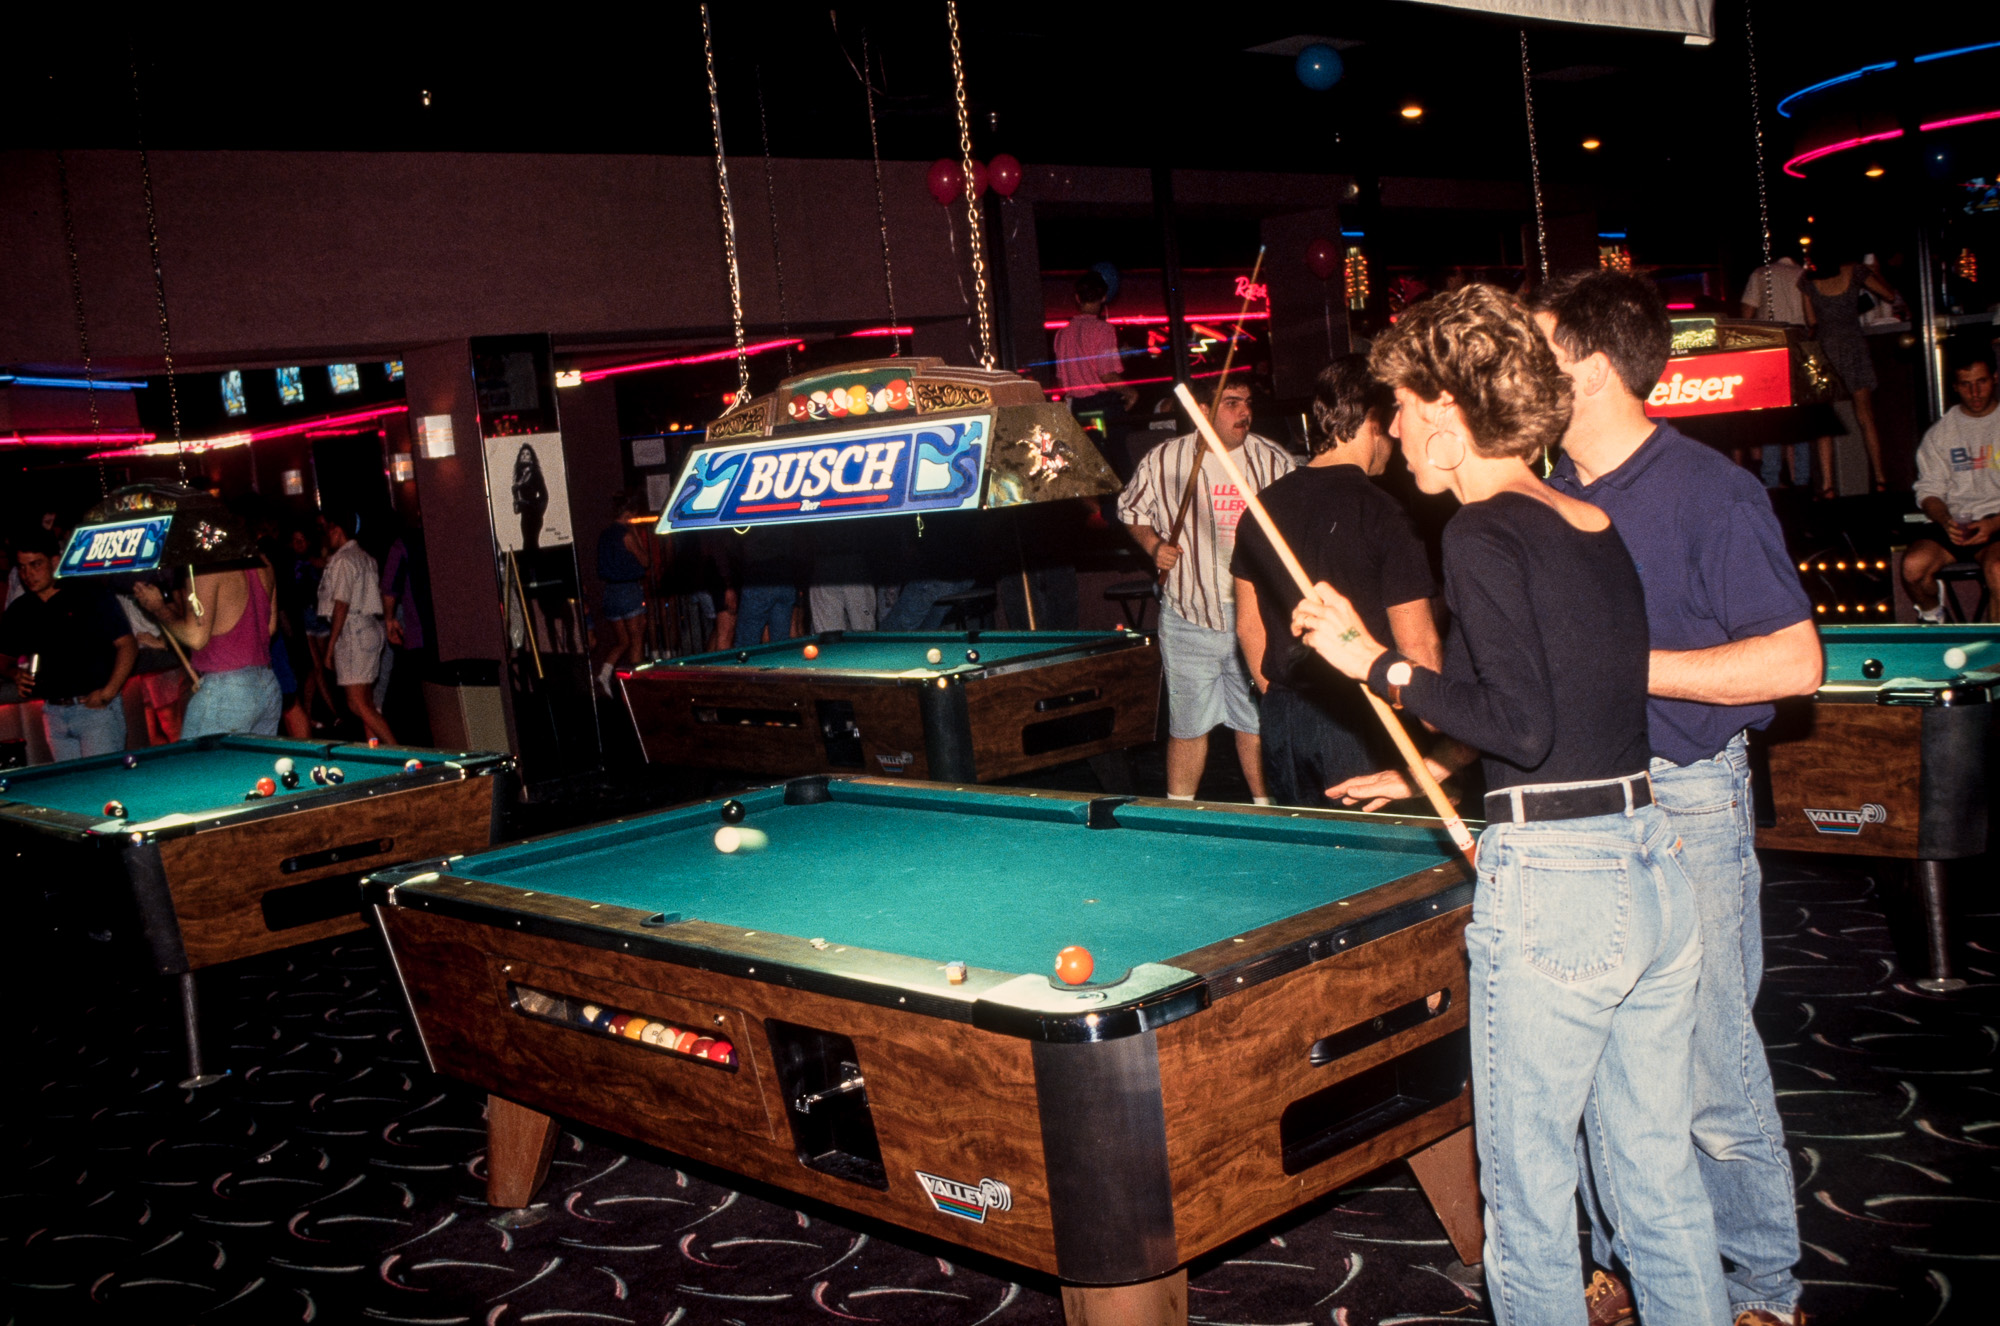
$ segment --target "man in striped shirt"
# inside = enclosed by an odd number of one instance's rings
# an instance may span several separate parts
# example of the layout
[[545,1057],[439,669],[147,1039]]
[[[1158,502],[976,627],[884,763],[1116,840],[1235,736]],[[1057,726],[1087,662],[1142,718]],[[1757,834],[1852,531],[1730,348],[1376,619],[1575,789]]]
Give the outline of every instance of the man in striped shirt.
[[[1169,725],[1167,780],[1170,799],[1193,799],[1207,760],[1209,733],[1219,725],[1234,731],[1239,760],[1255,801],[1268,805],[1255,694],[1236,640],[1234,590],[1230,567],[1236,531],[1248,508],[1244,497],[1196,432],[1166,440],[1141,460],[1118,502],[1118,516],[1165,577],[1160,613],[1160,641],[1168,685]],[[1276,443],[1251,433],[1251,392],[1247,385],[1231,384],[1223,390],[1212,422],[1247,481],[1259,491],[1295,467],[1293,457]],[[1175,542],[1169,542],[1196,466],[1201,473]]]

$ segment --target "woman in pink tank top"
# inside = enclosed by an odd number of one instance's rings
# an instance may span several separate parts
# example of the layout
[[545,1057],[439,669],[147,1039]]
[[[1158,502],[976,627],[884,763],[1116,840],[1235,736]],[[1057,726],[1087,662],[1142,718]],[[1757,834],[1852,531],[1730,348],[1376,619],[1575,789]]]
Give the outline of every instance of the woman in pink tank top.
[[[271,666],[272,592],[264,577],[272,575],[267,565],[256,568],[196,574],[192,588],[204,611],[198,615],[190,611],[188,590],[182,590],[171,604],[149,585],[134,590],[138,602],[191,651],[190,662],[202,679],[187,707],[182,736],[186,739],[217,733],[277,734],[283,699]],[[236,621],[224,630],[213,629],[224,610],[221,601],[232,581],[244,587],[244,604]]]

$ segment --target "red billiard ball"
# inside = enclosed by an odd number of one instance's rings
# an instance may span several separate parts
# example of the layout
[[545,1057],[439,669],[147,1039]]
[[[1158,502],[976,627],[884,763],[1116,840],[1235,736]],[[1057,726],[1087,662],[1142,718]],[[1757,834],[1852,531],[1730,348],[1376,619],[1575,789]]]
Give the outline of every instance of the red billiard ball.
[[367,742],[368,747],[372,749],[379,748],[380,744],[379,738],[370,736]]
[[728,1063],[733,1055],[733,1044],[727,1040],[716,1038],[708,1048],[706,1057],[716,1063]]
[[255,785],[256,791],[260,797],[269,797],[275,794],[277,783],[269,776],[259,777]]
[[819,655],[819,647],[815,644],[807,644],[802,651],[802,657],[806,660],[811,660],[816,659]]
[[1055,968],[1058,978],[1067,984],[1074,985],[1086,982],[1094,971],[1094,959],[1087,949],[1075,944],[1064,948],[1058,953]]
[[106,801],[103,807],[103,814],[108,818],[122,819],[127,817],[126,807],[120,802],[116,800]]

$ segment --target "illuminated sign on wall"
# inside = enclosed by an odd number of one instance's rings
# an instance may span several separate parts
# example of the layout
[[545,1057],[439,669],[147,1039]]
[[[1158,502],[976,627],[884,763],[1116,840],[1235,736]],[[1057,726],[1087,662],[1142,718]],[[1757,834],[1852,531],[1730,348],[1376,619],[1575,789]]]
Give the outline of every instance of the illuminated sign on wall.
[[697,451],[690,456],[661,519],[658,532],[970,509],[978,507],[993,420],[983,414],[919,423],[907,421],[792,440],[756,439]]
[[1783,346],[1763,349],[1671,358],[1645,404],[1647,414],[1654,417],[1676,417],[1788,407],[1792,402],[1790,353]]

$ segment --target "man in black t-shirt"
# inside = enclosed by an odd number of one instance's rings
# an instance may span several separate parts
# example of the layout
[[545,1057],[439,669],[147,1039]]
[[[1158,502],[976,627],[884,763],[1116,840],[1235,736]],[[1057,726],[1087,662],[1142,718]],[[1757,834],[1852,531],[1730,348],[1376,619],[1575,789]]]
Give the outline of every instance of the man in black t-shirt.
[[53,572],[60,545],[52,534],[37,529],[20,541],[17,560],[25,592],[0,617],[0,653],[24,700],[42,700],[45,735],[55,760],[117,752],[125,747],[126,732],[121,692],[137,658],[137,645],[131,629],[112,595],[94,584],[57,584]]
[[[1394,397],[1370,375],[1364,355],[1350,355],[1324,369],[1314,385],[1312,457],[1307,465],[1276,480],[1260,495],[1272,518],[1313,581],[1328,581],[1353,603],[1374,635],[1424,667],[1439,668],[1442,652],[1429,601],[1435,589],[1427,556],[1404,510],[1369,479],[1383,472],[1394,444],[1386,429]],[[1244,522],[1238,532],[1231,568],[1235,583],[1237,634],[1252,675],[1263,692],[1262,717],[1264,756],[1273,800],[1282,805],[1328,807],[1323,789],[1397,759],[1358,688],[1293,638],[1289,622],[1300,596],[1259,524]]]

